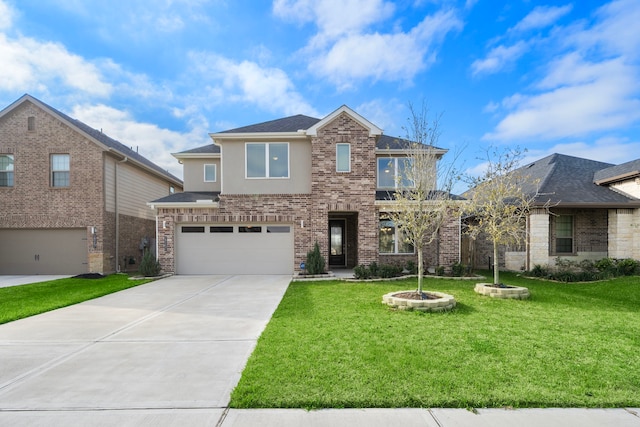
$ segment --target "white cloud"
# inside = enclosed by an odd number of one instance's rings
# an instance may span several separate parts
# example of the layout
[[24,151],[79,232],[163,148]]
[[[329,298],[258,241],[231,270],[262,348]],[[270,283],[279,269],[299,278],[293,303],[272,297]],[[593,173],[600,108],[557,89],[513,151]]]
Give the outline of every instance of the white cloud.
[[15,14],[15,12],[11,6],[2,0],[0,0],[0,31],[6,30],[10,29],[13,25],[13,17]]
[[[485,140],[509,141],[527,140],[532,141],[576,137],[622,129],[640,121],[640,69],[637,49],[640,45],[640,26],[627,21],[627,16],[640,18],[640,3],[623,1],[609,3],[595,13],[595,24],[590,27],[573,24],[563,28],[557,28],[546,43],[553,48],[545,54],[552,58],[546,67],[539,69],[543,72],[529,87],[530,93],[520,93],[504,98],[501,104],[505,115],[492,132],[483,135]],[[628,39],[619,42],[613,34],[622,27]]]
[[435,60],[437,46],[448,33],[462,28],[462,23],[457,17],[454,11],[448,10],[425,17],[423,21],[409,32],[399,32],[391,34],[370,33],[366,34],[350,34],[340,38],[327,50],[312,51],[313,59],[309,66],[310,71],[327,79],[342,89],[350,87],[355,81],[370,78],[379,81],[394,81],[411,80],[416,74],[425,69]]
[[495,73],[501,71],[506,67],[516,62],[529,48],[529,46],[527,42],[521,40],[511,46],[507,46],[501,45],[494,48],[489,52],[486,58],[474,61],[471,66],[473,75]]
[[360,32],[371,24],[385,20],[393,14],[395,7],[393,3],[382,0],[274,0],[273,9],[275,15],[281,18],[304,23],[314,21],[319,29],[320,37],[334,39],[342,35]]
[[131,148],[158,165],[178,177],[182,177],[182,167],[171,154],[189,149],[198,146],[210,144],[211,140],[207,136],[207,123],[202,123],[192,128],[187,134],[161,128],[155,124],[138,122],[130,113],[100,104],[95,105],[77,105],[72,109],[71,116],[96,129],[102,129],[105,134]]
[[282,69],[262,67],[255,62],[247,61],[236,61],[214,54],[191,53],[190,58],[199,72],[198,76],[202,85],[206,87],[211,102],[216,102],[216,98],[211,98],[212,94],[221,102],[247,102],[255,105],[267,111],[289,114],[300,114],[317,115],[316,111],[295,88],[288,76]]
[[85,59],[68,51],[65,47],[57,43],[43,42],[30,38],[22,37],[11,39],[0,33],[0,57],[3,63],[0,75],[0,90],[45,91],[52,90],[60,85],[96,96],[108,96],[112,90],[112,86],[105,81],[98,67]]
[[562,17],[571,12],[572,8],[571,4],[559,7],[553,6],[540,6],[536,7],[516,25],[511,29],[514,31],[521,32],[536,29],[543,28],[553,24]]

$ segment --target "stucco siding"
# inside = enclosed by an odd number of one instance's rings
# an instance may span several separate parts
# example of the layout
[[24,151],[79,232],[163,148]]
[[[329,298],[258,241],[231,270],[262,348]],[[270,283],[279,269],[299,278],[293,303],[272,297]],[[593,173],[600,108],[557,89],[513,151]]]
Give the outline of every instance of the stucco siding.
[[[203,159],[199,158],[197,159],[183,159],[184,187],[186,191],[204,191],[208,192],[217,191],[221,191],[221,172],[220,159]],[[215,164],[216,173],[215,182],[205,182],[204,177],[204,164]]]
[[311,145],[309,141],[262,140],[253,142],[289,143],[289,178],[246,178],[245,141],[225,141],[221,143],[224,162],[222,166],[222,190],[224,194],[307,194],[311,192]]

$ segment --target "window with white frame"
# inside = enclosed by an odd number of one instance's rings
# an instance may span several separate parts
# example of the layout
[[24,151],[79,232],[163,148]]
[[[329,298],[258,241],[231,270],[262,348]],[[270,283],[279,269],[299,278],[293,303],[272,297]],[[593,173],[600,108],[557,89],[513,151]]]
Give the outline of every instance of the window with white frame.
[[216,164],[205,164],[204,167],[204,181],[207,182],[216,182]]
[[289,178],[289,143],[246,143],[245,147],[246,165],[246,178]]
[[384,215],[381,215],[379,223],[379,252],[382,254],[414,254],[414,248],[412,244],[406,241],[400,227],[397,227],[395,223],[388,217]]
[[70,184],[70,154],[51,154],[51,186],[56,187],[68,187]]
[[351,172],[351,152],[349,143],[337,143],[336,146],[336,172]]
[[0,156],[0,187],[13,187],[14,183],[14,156],[10,154],[4,154]]
[[406,157],[382,157],[378,159],[377,168],[378,188],[388,188],[393,189],[398,188],[399,185],[406,188],[412,186],[411,181],[408,177],[411,168],[413,164],[413,159]]

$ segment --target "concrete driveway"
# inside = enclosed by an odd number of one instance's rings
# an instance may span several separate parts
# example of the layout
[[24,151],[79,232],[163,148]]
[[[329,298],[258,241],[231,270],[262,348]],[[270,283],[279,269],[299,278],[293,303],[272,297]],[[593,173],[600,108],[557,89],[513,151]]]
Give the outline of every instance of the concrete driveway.
[[65,425],[155,425],[217,425],[229,401],[230,395],[259,337],[286,290],[291,276],[174,276],[76,305],[0,326],[0,425]]

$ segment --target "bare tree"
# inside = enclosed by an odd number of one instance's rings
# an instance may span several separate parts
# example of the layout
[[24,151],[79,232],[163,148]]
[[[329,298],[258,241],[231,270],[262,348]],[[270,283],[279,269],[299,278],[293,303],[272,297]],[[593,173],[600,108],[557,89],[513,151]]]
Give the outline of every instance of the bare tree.
[[446,151],[436,146],[440,136],[439,125],[441,114],[433,119],[429,118],[428,110],[424,101],[419,112],[409,103],[410,115],[405,143],[406,159],[398,164],[400,169],[396,175],[396,188],[394,192],[395,201],[387,214],[389,218],[399,229],[404,241],[412,245],[417,253],[418,293],[422,295],[423,273],[423,252],[425,247],[435,241],[443,224],[459,211],[451,197],[451,190],[458,179],[459,175],[451,162],[445,165],[440,160]]
[[498,249],[500,245],[505,245],[522,243],[526,238],[526,219],[538,193],[537,188],[538,182],[525,175],[523,169],[518,169],[523,153],[519,148],[507,148],[503,150],[499,150],[491,146],[486,152],[485,164],[486,169],[480,176],[468,178],[471,188],[465,195],[470,199],[469,212],[473,220],[468,224],[467,233],[475,240],[482,231],[487,234],[493,244],[493,285],[500,285],[499,274]]

